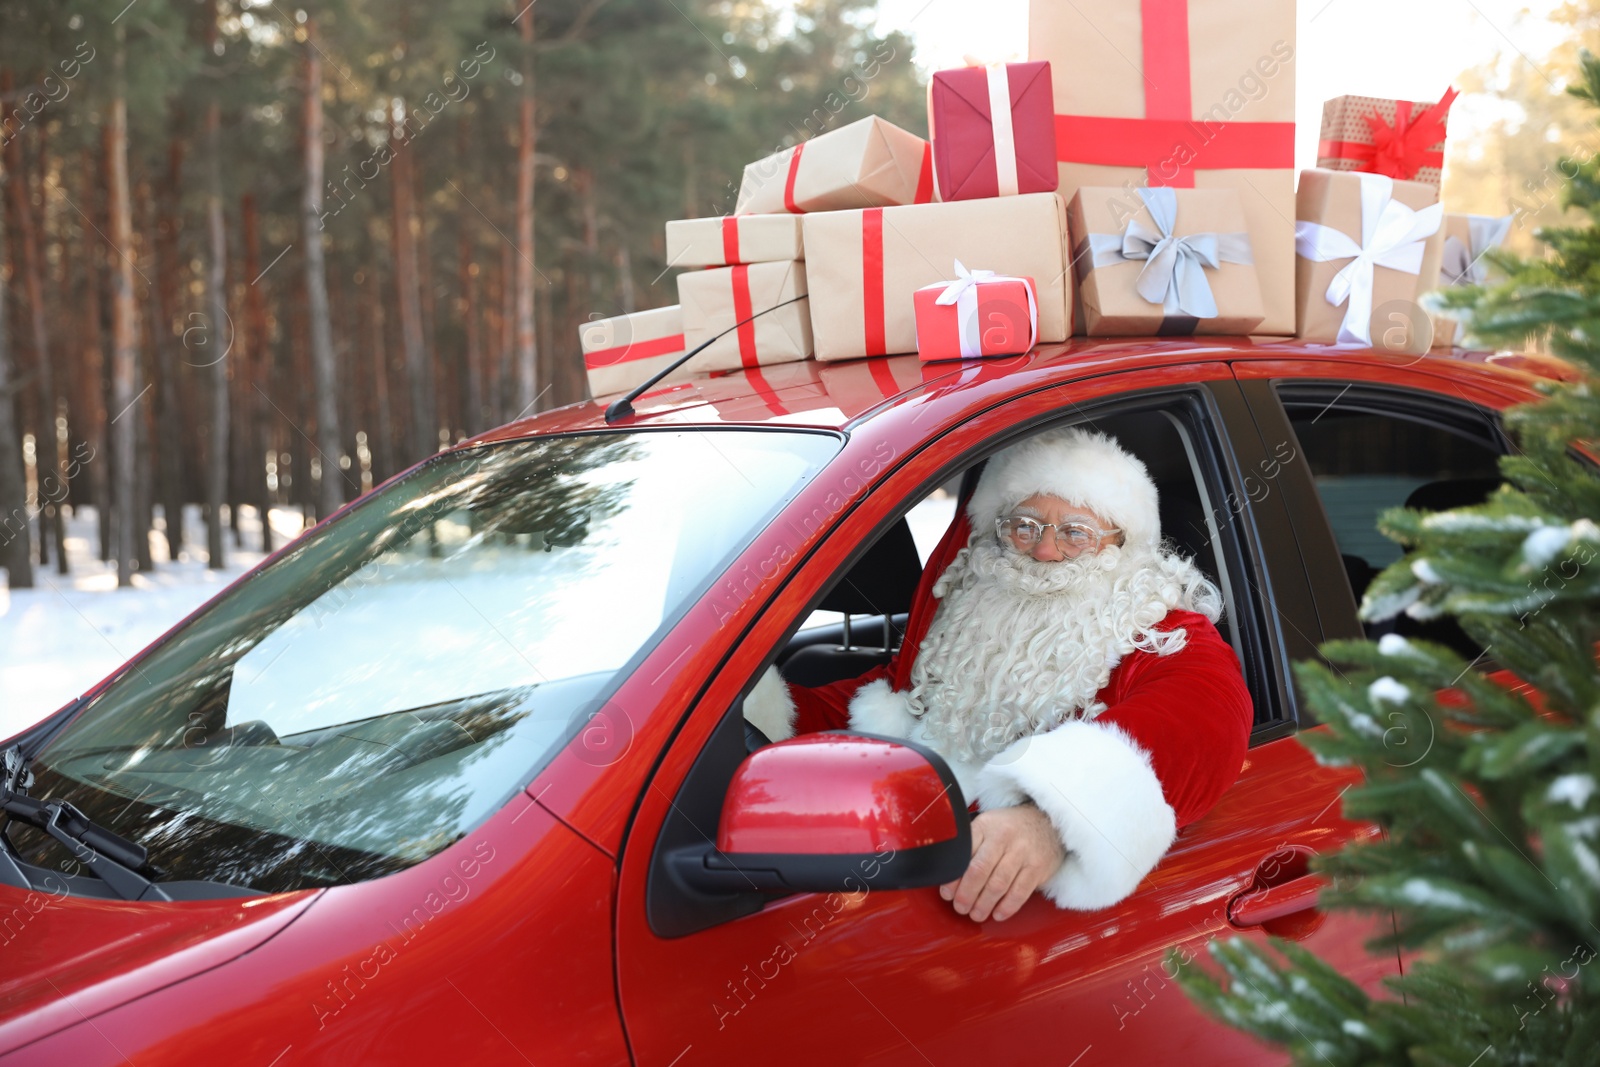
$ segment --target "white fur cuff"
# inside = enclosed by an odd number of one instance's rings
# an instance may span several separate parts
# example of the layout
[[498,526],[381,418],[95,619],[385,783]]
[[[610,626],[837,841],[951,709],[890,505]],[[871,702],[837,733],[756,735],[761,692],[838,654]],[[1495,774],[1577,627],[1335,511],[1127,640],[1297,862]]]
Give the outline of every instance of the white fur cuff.
[[1175,812],[1167,803],[1147,755],[1123,731],[1110,724],[1071,720],[1043,734],[1021,738],[986,764],[978,776],[977,797],[982,810],[1013,806],[1029,798],[1050,818],[1068,853],[1060,870],[1039,890],[1060,907],[1086,911],[1110,906],[1129,896],[1166,853],[1176,836]]
[[785,740],[794,736],[796,706],[786,684],[775,666],[770,666],[744,700],[743,711],[745,719],[757,727],[771,742]]
[[888,679],[881,678],[857,690],[849,704],[850,728],[854,730],[899,738],[909,738],[919,724],[918,719],[910,713],[906,693],[892,690]]

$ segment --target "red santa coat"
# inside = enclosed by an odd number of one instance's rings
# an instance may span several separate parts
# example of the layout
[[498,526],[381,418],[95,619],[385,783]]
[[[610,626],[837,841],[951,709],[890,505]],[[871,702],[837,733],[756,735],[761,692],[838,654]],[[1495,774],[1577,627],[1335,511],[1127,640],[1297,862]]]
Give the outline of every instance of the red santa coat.
[[[1021,739],[985,763],[956,773],[976,783],[976,800],[983,811],[1031,800],[1051,818],[1069,855],[1060,872],[1040,889],[1060,906],[1085,909],[1109,906],[1130,894],[1170,847],[1178,829],[1206,815],[1239,775],[1253,720],[1252,702],[1235,653],[1205,616],[1175,609],[1156,628],[1186,630],[1185,647],[1167,656],[1135,650],[1119,662],[1096,697],[1107,709],[1091,720],[1070,719],[1042,734]],[[965,513],[959,515],[928,562],[914,600],[902,649],[891,662],[860,677],[816,688],[792,687],[794,733],[850,728],[905,737],[913,736],[917,725],[897,695],[909,689],[911,667],[938,607],[931,588],[969,538]]]

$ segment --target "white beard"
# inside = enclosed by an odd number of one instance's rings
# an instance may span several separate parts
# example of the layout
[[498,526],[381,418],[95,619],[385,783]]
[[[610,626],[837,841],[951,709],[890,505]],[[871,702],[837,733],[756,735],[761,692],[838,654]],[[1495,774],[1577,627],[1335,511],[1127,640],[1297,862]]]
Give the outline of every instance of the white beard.
[[1163,551],[1111,547],[1075,560],[1041,562],[1001,547],[991,538],[982,538],[960,552],[932,590],[941,603],[912,668],[907,710],[922,719],[922,731],[948,759],[982,763],[1022,736],[1044,732],[1069,719],[1092,719],[1105,709],[1094,700],[1123,656],[1138,649],[1166,656],[1185,646],[1183,629],[1162,633],[1153,630],[1174,608],[1199,612],[1215,623],[1222,613],[1221,593],[1189,560]]

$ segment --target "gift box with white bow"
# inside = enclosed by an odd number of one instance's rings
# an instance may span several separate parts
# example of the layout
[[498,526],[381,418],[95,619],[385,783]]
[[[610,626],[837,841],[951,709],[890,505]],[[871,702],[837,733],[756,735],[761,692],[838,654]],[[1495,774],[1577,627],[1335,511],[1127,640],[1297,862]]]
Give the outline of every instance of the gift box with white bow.
[[804,259],[800,218],[796,215],[773,214],[769,215],[739,215],[668,221],[665,227],[667,262],[669,267],[709,267],[800,260]]
[[957,279],[919,288],[914,295],[916,333],[919,359],[927,361],[1025,354],[1036,342],[1038,330],[1038,304],[1033,278],[1005,276],[981,269],[968,271],[958,259],[954,265]]
[[684,272],[677,279],[686,351],[711,342],[691,363],[699,370],[733,370],[803,360],[812,354],[812,335],[806,300],[807,288],[806,266],[802,261],[753,264]]
[[737,201],[736,213],[800,213],[931,202],[933,195],[932,147],[927,141],[874,115],[811,138],[745,166]]
[[[580,345],[591,395],[597,397],[632,389],[686,353],[680,307],[672,306],[587,322],[580,327]],[[710,368],[699,366],[698,358],[689,365],[678,369],[664,379],[663,384],[683,380]]]
[[1297,197],[1296,270],[1298,337],[1314,341],[1363,345],[1391,352],[1422,353],[1430,347],[1432,326],[1417,298],[1437,284],[1443,241],[1443,211],[1434,186],[1419,182],[1398,181],[1378,174],[1310,169],[1302,173]]
[[1071,333],[1072,281],[1067,265],[1064,205],[1055,193],[1035,193],[1015,196],[807,215],[803,224],[816,359],[827,361],[918,351],[914,293],[924,286],[948,282],[954,260],[979,265],[996,273],[1035,279],[1038,310],[1038,343],[1064,342]]
[[1245,334],[1259,325],[1266,314],[1245,217],[1234,189],[1202,189],[1082,187],[1069,205],[1068,217],[1086,331],[1091,336],[1219,334]]
[[[1500,246],[1508,235],[1514,216],[1495,217],[1464,214],[1445,214],[1442,228],[1444,236],[1439,289],[1482,284],[1487,280],[1487,265],[1483,258],[1485,253]],[[1433,318],[1433,348],[1449,348],[1463,341],[1461,324],[1449,315],[1435,314]]]
[[1458,94],[1452,88],[1435,104],[1346,95],[1325,102],[1318,149],[1317,167],[1331,170],[1372,172],[1403,180],[1421,181],[1439,187],[1442,175],[1448,110]]
[[1296,6],[1292,0],[1105,0],[1088,3],[1029,0],[1029,59],[1051,61],[1061,195],[1068,200],[1082,186],[1145,186],[1236,190],[1256,261],[1266,315],[1256,333],[1288,336],[1294,329],[1292,217],[1294,206]]
[[928,108],[936,187],[940,200],[950,201],[1054,191],[1058,182],[1050,63],[1033,62],[952,69],[936,72],[930,81]]

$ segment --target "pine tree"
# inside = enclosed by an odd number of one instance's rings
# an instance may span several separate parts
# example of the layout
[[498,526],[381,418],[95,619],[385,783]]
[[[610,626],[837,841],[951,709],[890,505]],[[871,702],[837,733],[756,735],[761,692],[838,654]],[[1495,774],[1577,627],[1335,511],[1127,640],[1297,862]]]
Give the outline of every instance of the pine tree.
[[[1541,386],[1542,400],[1507,412],[1506,423],[1519,448],[1501,461],[1505,484],[1482,505],[1433,515],[1399,508],[1384,515],[1380,526],[1410,551],[1375,580],[1362,606],[1363,618],[1453,616],[1505,671],[1488,676],[1443,647],[1390,635],[1377,642],[1332,642],[1322,652],[1342,673],[1312,662],[1296,669],[1304,694],[1329,728],[1303,737],[1322,762],[1359,766],[1367,781],[1345,795],[1345,814],[1383,825],[1386,839],[1349,847],[1319,863],[1336,881],[1322,902],[1331,907],[1393,911],[1396,933],[1368,948],[1391,953],[1396,942],[1413,956],[1387,999],[1372,999],[1304,949],[1277,941],[1282,958],[1239,938],[1209,947],[1226,981],[1196,972],[1183,977],[1188,994],[1216,1018],[1288,1049],[1300,1064],[1591,1064],[1600,1042],[1600,914],[1600,678],[1595,655],[1600,633],[1600,470],[1594,463],[1600,418],[1600,158],[1560,161],[1566,207],[1588,216],[1584,225],[1540,230],[1548,255],[1533,260],[1492,253],[1504,281],[1451,293],[1439,302],[1466,317],[1475,339],[1494,346],[1539,341],[1573,367],[1573,380]],[[1573,96],[1600,108],[1600,60],[1585,51]],[[1417,746],[1396,760],[1400,742]]]

